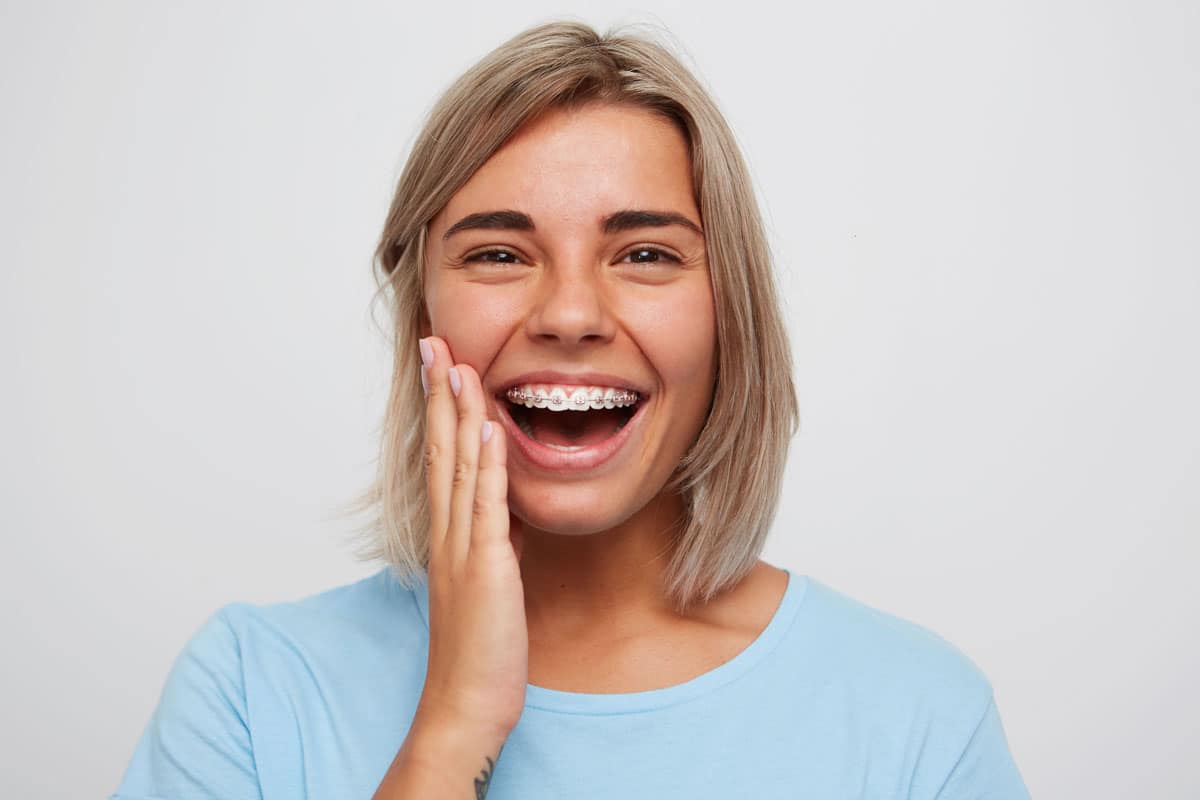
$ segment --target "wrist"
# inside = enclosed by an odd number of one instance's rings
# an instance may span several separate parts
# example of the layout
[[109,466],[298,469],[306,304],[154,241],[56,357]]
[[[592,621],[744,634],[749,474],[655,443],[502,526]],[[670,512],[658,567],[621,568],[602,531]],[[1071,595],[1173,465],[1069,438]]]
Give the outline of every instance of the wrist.
[[494,757],[511,732],[511,728],[491,720],[473,718],[437,707],[421,705],[414,716],[410,732],[420,743],[420,750],[434,754],[435,758],[448,753],[459,755],[481,754],[486,751]]

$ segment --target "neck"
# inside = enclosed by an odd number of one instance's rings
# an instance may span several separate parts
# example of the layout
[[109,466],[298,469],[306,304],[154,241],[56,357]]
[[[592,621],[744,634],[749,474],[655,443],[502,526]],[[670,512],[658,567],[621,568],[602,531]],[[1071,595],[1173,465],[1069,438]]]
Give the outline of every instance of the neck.
[[663,578],[676,536],[684,520],[683,503],[678,496],[659,496],[619,526],[589,535],[565,535],[524,526],[521,568],[530,636],[584,638],[592,631],[612,634],[643,629],[653,622],[676,616],[663,594]]

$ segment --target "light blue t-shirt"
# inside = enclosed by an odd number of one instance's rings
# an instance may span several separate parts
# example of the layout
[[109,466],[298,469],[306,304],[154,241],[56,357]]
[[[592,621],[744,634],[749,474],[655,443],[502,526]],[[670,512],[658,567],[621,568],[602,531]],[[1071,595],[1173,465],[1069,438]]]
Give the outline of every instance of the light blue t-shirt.
[[[967,656],[931,630],[867,606],[805,575],[790,571],[782,603],[763,632],[735,658],[687,682],[656,690],[621,694],[584,694],[528,685],[525,709],[495,762],[488,800],[720,798],[846,800],[853,798],[909,798],[916,800],[1027,800],[1029,795],[1008,747],[989,680]],[[406,591],[386,567],[371,577],[297,601],[265,605],[231,603],[213,614],[186,644],[167,677],[160,699],[114,797],[118,800],[182,800],[186,798],[370,800],[406,736],[424,683],[428,643],[428,586]],[[464,797],[470,797],[478,774],[463,775]]]

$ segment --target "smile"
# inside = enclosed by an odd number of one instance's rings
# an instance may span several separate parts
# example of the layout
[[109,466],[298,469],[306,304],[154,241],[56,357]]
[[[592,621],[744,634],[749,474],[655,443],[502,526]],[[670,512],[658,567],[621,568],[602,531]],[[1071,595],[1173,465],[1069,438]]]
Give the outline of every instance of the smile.
[[647,399],[635,391],[613,387],[546,384],[519,384],[499,394],[497,404],[501,420],[521,455],[535,466],[554,471],[593,469],[613,458],[629,440],[639,425]]

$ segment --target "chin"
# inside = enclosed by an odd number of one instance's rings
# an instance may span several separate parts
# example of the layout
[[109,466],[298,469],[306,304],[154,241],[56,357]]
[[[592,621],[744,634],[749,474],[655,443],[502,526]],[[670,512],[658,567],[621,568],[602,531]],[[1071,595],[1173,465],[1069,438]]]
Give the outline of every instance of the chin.
[[570,536],[585,536],[612,529],[629,519],[645,504],[631,497],[629,503],[622,503],[613,494],[585,490],[581,487],[568,488],[560,485],[533,492],[522,492],[514,487],[510,492],[510,506],[514,515],[533,528],[555,534]]

